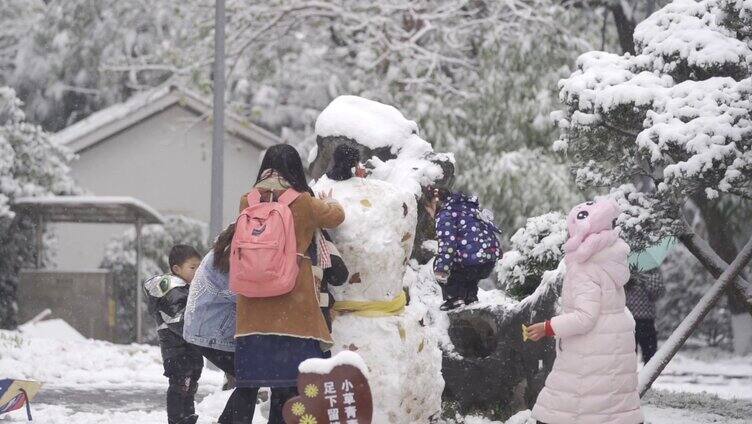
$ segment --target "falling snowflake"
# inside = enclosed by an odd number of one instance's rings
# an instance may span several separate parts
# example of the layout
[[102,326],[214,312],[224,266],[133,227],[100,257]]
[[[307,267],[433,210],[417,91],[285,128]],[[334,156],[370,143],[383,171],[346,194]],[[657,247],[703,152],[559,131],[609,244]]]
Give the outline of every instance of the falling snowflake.
[[293,415],[297,416],[301,416],[306,412],[305,407],[301,402],[295,402],[292,406],[291,410],[292,410]]
[[304,392],[307,397],[312,398],[318,396],[319,392],[319,390],[317,386],[313,384],[308,384],[305,388]]

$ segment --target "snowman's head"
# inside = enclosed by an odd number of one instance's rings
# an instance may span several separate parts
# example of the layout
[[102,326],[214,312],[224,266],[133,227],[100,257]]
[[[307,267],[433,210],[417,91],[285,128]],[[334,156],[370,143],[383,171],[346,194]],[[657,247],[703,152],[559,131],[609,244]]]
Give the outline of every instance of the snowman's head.
[[331,169],[326,174],[330,179],[338,181],[343,181],[353,177],[353,169],[360,163],[360,152],[352,146],[345,144],[343,144],[336,147],[333,154],[333,159]]
[[614,228],[620,212],[618,205],[614,200],[604,198],[599,200],[586,202],[578,205],[571,210],[567,218],[569,237],[563,248],[567,254],[576,251],[585,240],[591,235],[600,233]]

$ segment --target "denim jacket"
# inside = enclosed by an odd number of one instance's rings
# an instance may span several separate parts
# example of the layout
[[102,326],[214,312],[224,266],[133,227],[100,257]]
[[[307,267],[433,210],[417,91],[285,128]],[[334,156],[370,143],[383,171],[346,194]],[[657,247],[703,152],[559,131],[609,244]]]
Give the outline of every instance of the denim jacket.
[[183,336],[185,340],[195,345],[231,352],[235,351],[236,296],[229,289],[229,276],[213,267],[213,254],[211,250],[203,259],[190,286],[184,318]]

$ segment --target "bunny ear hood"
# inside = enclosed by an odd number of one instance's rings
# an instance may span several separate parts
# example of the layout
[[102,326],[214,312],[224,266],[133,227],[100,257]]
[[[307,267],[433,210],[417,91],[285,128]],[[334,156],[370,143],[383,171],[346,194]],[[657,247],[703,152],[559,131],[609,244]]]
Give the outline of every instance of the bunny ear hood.
[[606,230],[599,233],[590,235],[582,242],[578,246],[575,251],[568,251],[565,256],[565,259],[568,264],[573,262],[577,263],[581,263],[585,262],[598,253],[614,245],[619,239],[619,230]]
[[614,223],[620,212],[617,204],[613,200],[605,199],[595,202],[589,202],[578,205],[567,216],[568,229],[570,237],[564,246],[567,262],[584,262],[598,252],[614,244],[619,238],[619,231],[614,229]]

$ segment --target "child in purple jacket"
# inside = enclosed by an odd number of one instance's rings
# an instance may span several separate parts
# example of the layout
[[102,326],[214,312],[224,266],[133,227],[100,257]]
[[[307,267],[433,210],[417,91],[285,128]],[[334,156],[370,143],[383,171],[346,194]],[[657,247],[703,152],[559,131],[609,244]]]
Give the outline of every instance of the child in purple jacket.
[[442,310],[450,310],[478,301],[478,282],[488,277],[501,256],[501,249],[497,236],[501,232],[492,221],[491,214],[481,210],[477,198],[459,192],[453,193],[445,189],[431,188],[432,201],[427,205],[427,210],[436,220],[436,233],[439,245],[434,265],[434,270],[437,280],[441,284],[445,302],[441,307]]

